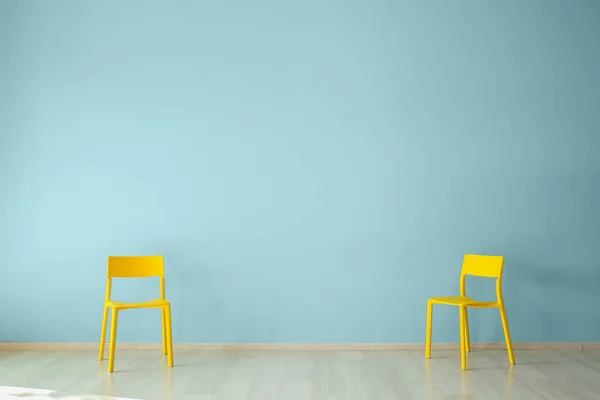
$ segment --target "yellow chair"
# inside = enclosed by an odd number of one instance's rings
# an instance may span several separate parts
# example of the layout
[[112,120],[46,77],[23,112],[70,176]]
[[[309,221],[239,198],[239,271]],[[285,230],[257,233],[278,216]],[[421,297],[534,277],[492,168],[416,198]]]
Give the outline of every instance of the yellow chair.
[[[462,370],[467,370],[467,364],[466,353],[471,351],[468,317],[468,308],[499,308],[506,341],[510,364],[515,364],[515,360],[507,317],[502,292],[502,279],[504,260],[504,256],[489,256],[466,254],[464,260],[461,274],[460,287],[460,296],[443,297],[429,298],[428,305],[427,330],[426,337],[426,358],[431,359],[432,318],[433,308],[433,304],[442,304],[456,306],[460,307],[461,351],[461,362]],[[480,302],[466,296],[466,275],[491,278],[496,278],[496,283],[497,301],[493,302]]]
[[[99,360],[104,360],[105,340],[109,308],[112,308],[112,317],[108,372],[112,373],[114,369],[114,359],[115,353],[118,311],[139,308],[162,308],[162,325],[163,353],[167,355],[169,368],[173,366],[172,334],[171,323],[171,310],[170,303],[165,298],[165,286],[164,261],[162,256],[110,256],[108,260],[108,273],[106,295],[99,356]],[[111,300],[112,278],[145,278],[147,277],[160,277],[160,299],[137,303],[124,303]]]

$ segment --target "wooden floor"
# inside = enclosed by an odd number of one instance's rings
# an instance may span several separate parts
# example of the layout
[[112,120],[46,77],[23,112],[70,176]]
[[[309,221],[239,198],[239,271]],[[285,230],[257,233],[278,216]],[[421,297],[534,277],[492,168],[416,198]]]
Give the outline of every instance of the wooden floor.
[[176,353],[175,368],[167,368],[165,357],[152,351],[118,351],[114,375],[106,373],[106,361],[98,362],[94,351],[0,351],[0,399],[26,399],[31,400],[54,399],[68,400],[83,399],[89,400],[110,399],[241,400],[275,399],[279,400],[314,399],[344,400],[361,399],[385,400],[390,399],[525,399],[600,399],[600,350],[570,350],[566,351],[540,350],[517,351],[517,366],[510,368],[505,351],[477,351],[470,354],[470,371],[461,372],[458,351],[434,351],[433,360],[425,361],[423,352],[409,351],[364,352],[360,351],[335,352],[216,351]]

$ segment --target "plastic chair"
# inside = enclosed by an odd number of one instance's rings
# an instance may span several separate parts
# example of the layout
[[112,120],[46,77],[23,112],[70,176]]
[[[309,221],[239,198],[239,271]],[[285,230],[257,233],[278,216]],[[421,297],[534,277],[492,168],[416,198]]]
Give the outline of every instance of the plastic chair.
[[[460,307],[461,351],[461,362],[462,370],[467,370],[467,361],[466,353],[471,351],[468,316],[468,308],[499,308],[506,341],[510,364],[515,364],[515,360],[507,317],[502,292],[502,279],[504,260],[504,256],[489,256],[466,254],[464,260],[461,274],[460,287],[460,296],[438,297],[429,299],[428,304],[427,330],[426,337],[426,358],[431,359],[432,318],[433,308],[433,304],[444,304]],[[497,302],[480,302],[466,296],[466,275],[491,278],[496,278],[496,282]]]
[[[114,369],[118,312],[122,310],[140,308],[162,308],[162,327],[163,353],[168,356],[168,366],[173,367],[172,331],[171,326],[171,311],[170,302],[165,299],[165,286],[164,261],[162,256],[110,256],[108,260],[108,273],[102,332],[100,344],[99,360],[103,361],[105,348],[105,340],[109,308],[112,308],[112,317],[110,341],[108,373],[112,373]],[[126,303],[111,300],[112,278],[145,278],[148,277],[160,277],[160,299],[136,303]]]

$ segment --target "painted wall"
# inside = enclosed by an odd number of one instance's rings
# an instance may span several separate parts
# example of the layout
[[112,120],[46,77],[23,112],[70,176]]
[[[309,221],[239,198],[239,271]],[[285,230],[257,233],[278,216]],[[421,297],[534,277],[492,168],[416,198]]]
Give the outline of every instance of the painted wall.
[[[0,213],[0,341],[98,341],[108,254],[165,254],[167,265],[167,292],[174,305],[174,340],[181,342],[423,342],[427,297],[458,293],[458,276],[464,252],[506,255],[505,296],[515,341],[600,341],[600,45],[600,5],[594,1],[274,1],[6,1],[0,1]],[[123,312],[118,339],[133,342],[160,340],[158,311]],[[500,319],[495,311],[472,312],[473,340],[502,341]],[[437,341],[458,341],[458,310],[438,308],[433,335]],[[125,281],[115,287],[115,297],[125,300],[153,298],[158,292],[157,281]],[[473,295],[493,297],[493,284],[472,280]]]

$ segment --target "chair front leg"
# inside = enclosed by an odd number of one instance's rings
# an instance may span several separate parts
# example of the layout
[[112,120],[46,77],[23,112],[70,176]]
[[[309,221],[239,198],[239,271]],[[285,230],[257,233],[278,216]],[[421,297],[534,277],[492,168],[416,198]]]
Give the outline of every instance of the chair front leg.
[[427,321],[426,334],[426,359],[430,359],[431,357],[431,351],[432,331],[432,319],[433,307],[433,303],[432,301],[428,301]]
[[166,324],[167,347],[168,359],[168,366],[173,368],[173,353],[172,332],[171,313],[171,309],[170,304],[162,308],[165,310]]
[[505,308],[501,303],[499,307],[504,331],[506,343],[510,364],[513,365],[515,364],[515,360],[509,326]]
[[99,356],[99,360],[102,361],[104,356],[105,348],[106,328],[107,330],[108,316],[109,308],[105,303],[104,309],[104,313],[102,326],[102,330],[100,343]]
[[466,343],[465,316],[465,311],[466,307],[460,306],[460,333],[461,355],[461,366],[463,371],[467,369],[466,350]]

